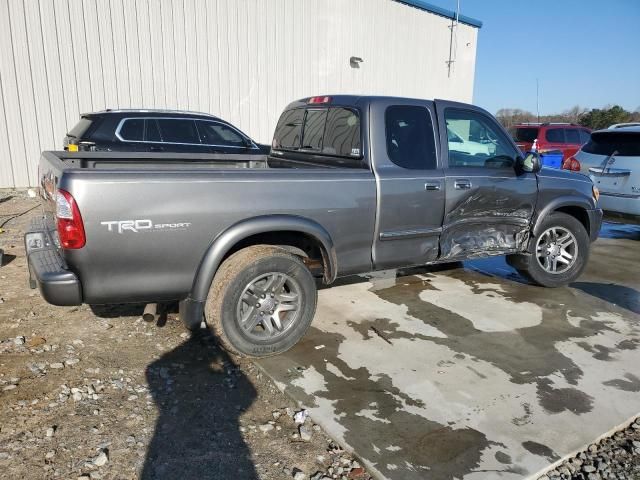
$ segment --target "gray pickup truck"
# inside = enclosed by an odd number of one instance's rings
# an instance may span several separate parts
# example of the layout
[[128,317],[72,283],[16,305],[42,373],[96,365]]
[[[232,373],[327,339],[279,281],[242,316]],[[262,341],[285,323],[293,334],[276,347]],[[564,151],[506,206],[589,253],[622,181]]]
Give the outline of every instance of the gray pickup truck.
[[365,96],[321,96],[290,103],[278,122],[269,156],[76,152],[43,152],[39,169],[45,212],[24,236],[33,288],[37,283],[45,300],[56,305],[179,301],[180,316],[188,328],[198,327],[204,317],[224,347],[235,353],[252,356],[273,355],[287,350],[302,337],[313,319],[317,301],[316,277],[330,285],[337,277],[383,269],[506,254],[510,264],[537,284],[550,287],[571,283],[586,266],[591,242],[598,237],[602,213],[597,207],[598,192],[588,177],[560,170],[542,169],[537,154],[523,154],[492,116],[476,106],[452,102]]

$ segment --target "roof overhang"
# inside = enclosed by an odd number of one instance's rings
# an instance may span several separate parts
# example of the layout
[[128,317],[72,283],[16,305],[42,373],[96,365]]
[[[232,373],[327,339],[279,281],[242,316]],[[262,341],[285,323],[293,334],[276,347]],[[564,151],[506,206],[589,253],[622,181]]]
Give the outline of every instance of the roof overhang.
[[[430,4],[422,0],[393,0],[398,2],[447,18],[454,20],[456,19],[456,12]],[[467,25],[478,28],[482,28],[482,21],[463,15],[458,15],[458,21]]]

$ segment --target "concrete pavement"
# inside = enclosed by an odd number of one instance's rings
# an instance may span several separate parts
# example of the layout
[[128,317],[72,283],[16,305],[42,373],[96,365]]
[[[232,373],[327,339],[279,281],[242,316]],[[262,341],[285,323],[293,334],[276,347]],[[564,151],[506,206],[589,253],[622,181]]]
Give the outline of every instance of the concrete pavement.
[[342,285],[320,291],[318,314],[304,341],[285,354],[258,362],[281,389],[310,411],[312,419],[359,456],[371,472],[384,479],[455,479],[520,478],[533,476],[561,458],[585,446],[640,411],[640,277],[640,228],[607,225],[594,247],[588,268],[578,282],[567,288],[546,289],[529,285],[499,258],[469,262],[450,270],[422,268],[402,272],[388,271],[342,281]]

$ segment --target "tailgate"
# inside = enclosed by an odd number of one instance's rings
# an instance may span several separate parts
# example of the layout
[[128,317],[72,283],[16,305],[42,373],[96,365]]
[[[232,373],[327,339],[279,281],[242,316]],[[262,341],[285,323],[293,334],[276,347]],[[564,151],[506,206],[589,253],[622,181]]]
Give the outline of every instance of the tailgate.
[[605,160],[601,166],[588,168],[589,175],[594,183],[603,194],[610,193],[628,195],[637,195],[640,191],[640,158],[630,157],[612,157]]

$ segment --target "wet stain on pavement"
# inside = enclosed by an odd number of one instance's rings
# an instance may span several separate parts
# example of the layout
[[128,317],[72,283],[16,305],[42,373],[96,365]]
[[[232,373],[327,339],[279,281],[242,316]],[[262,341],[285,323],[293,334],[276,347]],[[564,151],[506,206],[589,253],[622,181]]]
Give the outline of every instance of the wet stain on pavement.
[[607,386],[611,386],[618,389],[631,392],[640,392],[640,378],[630,373],[628,373],[623,376],[627,379],[626,380],[620,379],[616,379],[604,382],[602,383]]
[[535,455],[546,457],[548,460],[553,461],[558,460],[560,457],[551,450],[548,446],[538,443],[534,441],[527,441],[522,443],[523,448]]
[[[482,452],[491,445],[484,434],[471,428],[457,428],[432,421],[419,414],[411,413],[412,408],[424,407],[423,403],[408,396],[393,385],[392,379],[385,375],[378,375],[373,378],[366,368],[353,369],[340,359],[339,348],[344,339],[341,335],[321,331],[311,327],[308,335],[302,340],[301,345],[287,353],[291,364],[312,365],[323,378],[323,386],[309,388],[304,372],[292,372],[286,390],[296,389],[296,398],[305,398],[305,405],[312,407],[330,405],[343,433],[343,440],[362,456],[372,462],[379,471],[390,478],[410,479],[423,479],[428,471],[429,478],[436,479],[462,478],[479,466]],[[277,359],[264,359],[261,364],[269,370],[282,367]],[[375,334],[366,326],[361,325],[361,333],[368,338]],[[316,344],[325,345],[322,349],[314,349]],[[394,444],[403,445],[400,449],[393,448]],[[329,368],[325,359],[331,359]]]
[[531,423],[531,419],[532,413],[531,406],[527,403],[522,404],[524,411],[524,415],[520,417],[517,417],[512,419],[512,423],[517,426],[527,425],[525,424]]
[[616,344],[616,348],[620,350],[636,350],[640,344],[640,340],[638,339],[625,339]]
[[591,345],[585,342],[577,342],[576,344],[588,352],[593,354],[593,358],[598,360],[605,361],[613,360],[610,353],[614,353],[616,350],[607,347],[599,344]]
[[[402,279],[394,286],[372,292],[382,299],[392,303],[406,305],[409,315],[437,328],[445,334],[446,338],[428,338],[432,342],[446,346],[455,351],[492,364],[508,374],[515,384],[537,383],[539,391],[538,396],[543,407],[553,412],[568,409],[577,413],[589,412],[592,404],[590,397],[576,389],[563,388],[557,389],[552,388],[549,380],[538,381],[555,374],[561,374],[568,384],[576,385],[583,373],[573,360],[558,350],[556,344],[563,341],[597,336],[602,333],[616,330],[606,322],[593,318],[594,310],[588,305],[577,311],[575,305],[579,302],[571,302],[573,308],[566,307],[574,293],[567,289],[546,290],[548,297],[537,303],[542,309],[542,318],[540,324],[524,328],[502,331],[485,332],[476,328],[470,320],[455,313],[424,301],[419,296],[424,290],[438,290],[431,279],[414,276]],[[475,294],[493,289],[495,293],[514,302],[532,302],[531,295],[527,295],[527,288],[502,283],[499,289],[477,281],[472,272],[452,272],[449,276],[460,280],[471,288]],[[420,338],[414,334],[398,330],[397,324],[386,318],[370,322],[384,331],[387,338]],[[600,358],[605,359],[609,353],[609,349],[593,350]],[[568,321],[569,317],[577,318],[579,325]],[[365,327],[352,324],[352,328],[360,331]],[[569,402],[577,402],[570,407]]]
[[499,451],[495,453],[495,459],[499,462],[503,464],[511,464],[512,462],[511,457],[507,454],[501,451]]
[[550,379],[541,379],[537,382],[538,388],[538,399],[541,406],[547,411],[551,413],[559,413],[565,411],[570,411],[576,414],[581,414],[586,413],[592,410],[593,402],[593,398],[585,393],[574,388],[553,388]]

